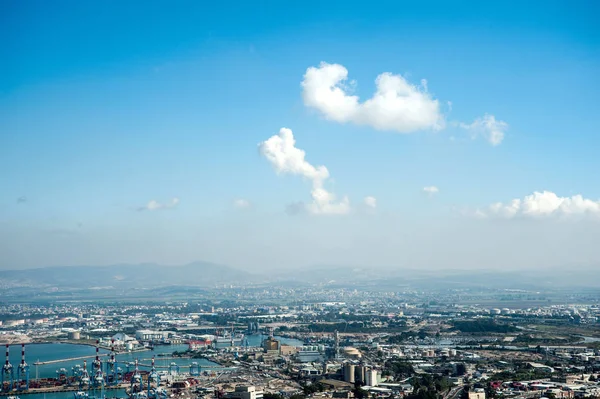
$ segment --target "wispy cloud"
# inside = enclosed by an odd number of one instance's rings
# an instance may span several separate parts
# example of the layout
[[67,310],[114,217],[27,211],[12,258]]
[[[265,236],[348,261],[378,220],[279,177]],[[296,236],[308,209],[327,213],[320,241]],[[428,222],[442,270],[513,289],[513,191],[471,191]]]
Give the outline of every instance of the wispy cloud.
[[422,189],[422,191],[425,193],[430,196],[433,196],[439,193],[439,191],[438,187],[434,186],[427,186]]
[[170,200],[170,201],[165,203],[161,203],[155,200],[151,200],[145,205],[137,208],[138,211],[153,211],[166,209],[170,209],[176,207],[179,203],[180,202],[179,198],[175,197]]
[[[292,130],[285,128],[281,128],[279,134],[273,136],[259,144],[259,152],[271,163],[277,174],[286,174],[299,175],[311,181],[312,185],[311,197],[313,202],[305,205],[306,211],[312,214],[345,214],[350,212],[350,206],[349,199],[345,197],[338,201],[333,193],[324,188],[324,182],[330,177],[328,169],[324,166],[314,166],[305,160],[305,151],[296,147],[296,144]],[[293,208],[297,208],[297,203]]]
[[17,198],[16,202],[19,204],[23,204],[27,202],[27,198],[25,196],[21,196]]
[[375,197],[371,196],[366,196],[363,201],[364,205],[368,208],[373,209],[377,208],[377,200]]
[[476,119],[471,124],[459,123],[459,126],[464,129],[468,130],[472,138],[474,139],[480,136],[487,140],[491,144],[495,146],[499,145],[504,139],[506,130],[508,129],[508,124],[503,121],[497,120],[494,115],[486,114],[484,116]]
[[234,208],[239,209],[247,209],[251,207],[252,205],[249,200],[245,199],[236,199],[233,203]]

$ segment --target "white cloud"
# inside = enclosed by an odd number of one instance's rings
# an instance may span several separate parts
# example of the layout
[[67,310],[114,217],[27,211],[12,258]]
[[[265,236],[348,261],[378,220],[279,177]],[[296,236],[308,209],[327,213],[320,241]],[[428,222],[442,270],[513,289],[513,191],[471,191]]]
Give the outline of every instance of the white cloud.
[[348,70],[343,65],[322,62],[318,67],[311,67],[307,69],[302,83],[304,104],[319,111],[325,118],[342,123],[350,122],[360,125],[367,125],[379,130],[390,130],[402,133],[408,133],[428,129],[439,130],[445,125],[444,118],[440,111],[439,102],[428,93],[426,80],[422,80],[420,87],[409,83],[404,77],[386,72],[379,75],[376,79],[376,92],[371,98],[361,103],[358,96],[348,94],[346,83],[348,76]]
[[164,203],[160,203],[154,200],[149,201],[145,206],[138,207],[138,211],[143,211],[145,210],[152,211],[164,209],[168,209],[176,207],[179,203],[181,201],[177,198],[175,197],[170,200],[170,202]]
[[367,208],[375,209],[377,206],[377,200],[375,197],[371,196],[366,196],[363,201],[365,206],[369,207]]
[[560,216],[589,215],[591,214],[600,215],[600,200],[596,201],[583,198],[582,195],[576,195],[569,197],[560,197],[554,193],[549,191],[536,192],[521,199],[514,199],[506,203],[497,202],[482,210],[477,210],[476,215],[483,217],[489,217],[494,216],[506,218],[523,217],[541,217]]
[[[440,130],[446,127],[445,118],[440,108],[440,103],[428,91],[427,80],[422,79],[419,86],[412,84],[403,76],[385,72],[376,77],[376,90],[372,97],[362,102],[357,95],[351,94],[355,81],[348,82],[348,71],[343,65],[321,62],[318,67],[308,67],[301,83],[303,101],[306,106],[317,110],[327,119],[341,123],[351,123],[370,126],[376,129],[406,133],[410,133],[422,130]],[[468,130],[473,138],[482,136],[494,146],[499,145],[504,139],[508,124],[496,119],[494,115],[486,114],[470,123],[452,122],[452,125]],[[453,103],[447,100],[448,113],[453,109]]]
[[236,199],[233,204],[234,207],[238,209],[246,209],[250,207],[251,207],[251,203],[248,200],[244,199]]
[[486,114],[482,117],[478,118],[471,124],[460,123],[459,126],[469,131],[473,139],[479,136],[482,136],[494,146],[498,145],[504,140],[505,132],[508,128],[508,123],[496,119],[494,115]]
[[339,201],[337,201],[335,195],[324,188],[324,183],[329,177],[329,172],[325,166],[314,166],[305,160],[305,152],[295,146],[296,143],[291,129],[285,128],[281,128],[279,134],[273,136],[259,144],[259,151],[272,165],[278,174],[286,174],[299,175],[311,181],[312,185],[311,197],[313,202],[305,205],[305,210],[313,214],[347,214],[350,210],[350,205],[348,197],[344,197]]
[[439,194],[439,189],[435,186],[427,186],[423,188],[423,192],[431,196],[436,195],[438,192]]

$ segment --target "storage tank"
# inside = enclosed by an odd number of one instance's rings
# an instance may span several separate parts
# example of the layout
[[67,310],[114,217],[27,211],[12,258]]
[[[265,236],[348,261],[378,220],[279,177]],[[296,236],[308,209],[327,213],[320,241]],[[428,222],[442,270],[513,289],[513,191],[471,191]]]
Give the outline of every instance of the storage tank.
[[363,384],[366,382],[365,378],[365,373],[367,368],[363,365],[360,365],[356,367],[355,378],[357,383],[358,382]]
[[345,363],[343,368],[344,380],[346,382],[354,383],[355,381],[355,365],[349,363]]
[[80,332],[78,331],[73,331],[68,333],[68,339],[71,340],[79,340],[80,338]]

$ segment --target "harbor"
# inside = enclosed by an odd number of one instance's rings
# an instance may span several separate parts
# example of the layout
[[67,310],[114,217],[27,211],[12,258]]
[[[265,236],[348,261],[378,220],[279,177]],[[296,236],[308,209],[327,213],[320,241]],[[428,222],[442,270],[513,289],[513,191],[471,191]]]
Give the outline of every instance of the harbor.
[[[168,393],[173,391],[185,396],[195,387],[208,386],[223,375],[235,373],[238,367],[233,364],[222,365],[209,359],[216,358],[216,352],[235,353],[252,351],[259,346],[265,336],[255,335],[232,334],[213,341],[201,341],[189,339],[187,343],[180,343],[173,345],[154,345],[145,347],[146,351],[119,352],[114,349],[114,341],[110,351],[101,346],[98,340],[94,346],[65,343],[54,343],[23,345],[6,345],[5,363],[1,370],[2,382],[0,397],[16,397],[25,396],[29,399],[45,398],[50,399],[126,398],[143,399],[165,399]],[[20,353],[10,351],[11,348],[20,347]],[[201,342],[204,346],[198,352],[198,345]],[[31,358],[36,359],[30,365],[27,360]],[[188,351],[194,348],[193,356]]]

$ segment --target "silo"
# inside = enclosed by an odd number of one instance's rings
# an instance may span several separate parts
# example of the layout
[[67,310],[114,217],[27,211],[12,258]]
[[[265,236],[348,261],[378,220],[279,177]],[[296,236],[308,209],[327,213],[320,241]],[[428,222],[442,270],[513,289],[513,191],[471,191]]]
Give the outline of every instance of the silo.
[[343,368],[344,380],[346,382],[354,383],[355,381],[355,365],[349,363],[345,363]]
[[356,367],[356,371],[355,376],[356,382],[362,383],[363,385],[366,381],[365,378],[365,374],[366,368],[364,365],[360,365]]

